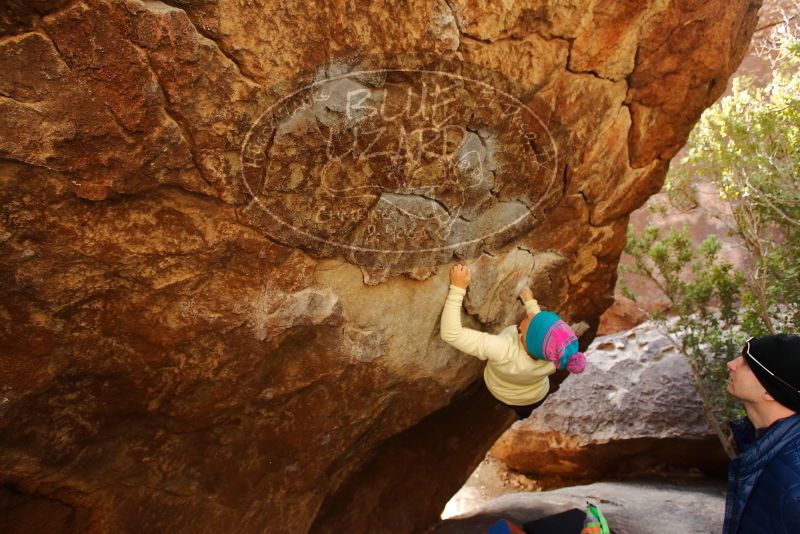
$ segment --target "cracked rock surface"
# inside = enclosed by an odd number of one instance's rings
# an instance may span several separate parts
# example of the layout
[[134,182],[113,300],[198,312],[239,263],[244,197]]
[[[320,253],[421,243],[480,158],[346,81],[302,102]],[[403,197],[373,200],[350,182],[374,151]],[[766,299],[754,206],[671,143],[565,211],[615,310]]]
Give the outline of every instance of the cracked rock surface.
[[337,0],[304,3],[171,0],[9,0],[0,9],[0,412],[0,530],[119,532],[357,532],[386,527],[398,532],[419,532],[431,523],[514,416],[490,397],[480,382],[482,364],[441,342],[438,322],[454,258],[473,265],[473,285],[465,301],[464,326],[495,332],[524,315],[516,297],[523,278],[545,308],[590,325],[581,342],[592,340],[600,314],[610,305],[629,214],[660,188],[669,163],[704,108],[720,95],[748,46],[760,0],[649,1],[540,0],[509,3],[431,0],[379,4]]

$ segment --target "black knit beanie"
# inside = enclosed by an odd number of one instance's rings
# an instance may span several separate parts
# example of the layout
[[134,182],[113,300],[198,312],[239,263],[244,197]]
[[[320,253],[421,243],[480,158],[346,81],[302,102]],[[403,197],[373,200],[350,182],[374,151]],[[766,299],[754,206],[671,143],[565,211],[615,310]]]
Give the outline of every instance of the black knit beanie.
[[746,346],[743,352],[748,364],[761,384],[776,401],[793,411],[800,412],[800,336],[782,334],[751,339],[749,343],[749,355]]

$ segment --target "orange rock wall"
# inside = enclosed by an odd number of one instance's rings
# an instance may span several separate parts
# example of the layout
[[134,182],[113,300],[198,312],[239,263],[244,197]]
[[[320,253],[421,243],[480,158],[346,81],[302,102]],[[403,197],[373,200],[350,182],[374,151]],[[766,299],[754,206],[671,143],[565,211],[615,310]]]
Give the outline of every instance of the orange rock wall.
[[[482,363],[457,352],[439,340],[438,322],[453,258],[473,264],[473,286],[466,301],[465,325],[493,332],[523,316],[515,294],[519,280],[530,281],[543,306],[592,325],[582,341],[590,342],[600,314],[610,304],[629,214],[660,188],[668,164],[704,108],[720,94],[744,54],[756,21],[760,0],[646,1],[541,0],[509,3],[427,0],[383,4],[338,0],[314,2],[11,0],[0,7],[0,470],[3,531],[24,525],[28,531],[165,532],[363,531],[383,526],[380,507],[403,519],[386,530],[416,533],[437,519],[439,510],[513,418],[479,387]],[[399,168],[390,160],[359,161],[346,151],[358,125],[324,122],[342,108],[295,105],[253,135],[263,113],[303,86],[334,79],[345,58],[368,58],[384,79],[344,78],[337,90],[353,86],[377,99],[380,87],[414,88],[427,78],[386,71],[390,66],[453,68],[516,99],[546,121],[502,122],[495,100],[485,105],[466,84],[447,106],[459,127],[455,138],[442,138],[452,158],[407,157]],[[376,210],[389,203],[404,214],[425,204],[436,217],[384,227],[379,243],[406,247],[369,253],[347,245],[369,243],[371,223],[405,220]],[[352,215],[328,219],[315,210],[341,180],[350,180]],[[311,135],[326,128],[341,172],[323,173],[321,157],[332,158]],[[550,139],[561,155],[533,167]],[[528,208],[534,215],[506,228],[499,223]],[[292,218],[292,233],[273,225],[276,212]],[[424,450],[437,450],[443,459],[414,460]],[[462,425],[431,424],[430,416],[458,420]],[[264,143],[251,153],[244,149],[252,140]],[[408,135],[405,147],[425,141]],[[386,475],[377,480],[364,466]]]

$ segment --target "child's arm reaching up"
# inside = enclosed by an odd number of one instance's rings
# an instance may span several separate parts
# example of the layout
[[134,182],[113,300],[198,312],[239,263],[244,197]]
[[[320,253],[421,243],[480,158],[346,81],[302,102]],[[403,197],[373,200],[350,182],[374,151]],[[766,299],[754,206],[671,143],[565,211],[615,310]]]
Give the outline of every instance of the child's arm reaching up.
[[519,295],[521,299],[524,304],[526,313],[529,316],[533,316],[539,313],[541,310],[538,304],[538,302],[534,297],[532,291],[528,286]]
[[459,350],[483,360],[503,361],[509,354],[509,339],[467,328],[463,328],[461,324],[461,308],[466,289],[469,284],[470,276],[468,267],[457,264],[450,269],[450,290],[445,303],[440,322],[440,334],[442,339],[449,344]]

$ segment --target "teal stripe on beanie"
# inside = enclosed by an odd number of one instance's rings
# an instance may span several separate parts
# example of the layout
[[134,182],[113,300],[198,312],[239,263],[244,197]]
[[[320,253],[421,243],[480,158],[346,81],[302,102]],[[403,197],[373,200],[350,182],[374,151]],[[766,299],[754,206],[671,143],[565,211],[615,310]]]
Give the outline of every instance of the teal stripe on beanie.
[[535,357],[539,359],[544,359],[543,346],[545,336],[547,332],[560,318],[557,314],[547,311],[541,311],[535,315],[533,319],[529,323],[525,339],[525,345],[528,352]]

